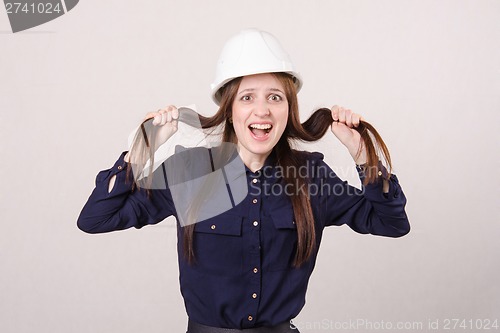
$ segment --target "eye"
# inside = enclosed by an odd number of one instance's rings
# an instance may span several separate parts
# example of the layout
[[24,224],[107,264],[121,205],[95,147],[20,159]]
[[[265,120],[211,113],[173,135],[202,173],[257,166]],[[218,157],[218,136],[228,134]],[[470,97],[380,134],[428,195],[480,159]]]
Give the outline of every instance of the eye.
[[272,101],[273,101],[277,102],[282,101],[282,97],[280,95],[274,94],[272,95],[270,95],[268,99]]
[[247,95],[245,95],[241,97],[241,100],[244,101],[249,101],[251,100],[251,96]]

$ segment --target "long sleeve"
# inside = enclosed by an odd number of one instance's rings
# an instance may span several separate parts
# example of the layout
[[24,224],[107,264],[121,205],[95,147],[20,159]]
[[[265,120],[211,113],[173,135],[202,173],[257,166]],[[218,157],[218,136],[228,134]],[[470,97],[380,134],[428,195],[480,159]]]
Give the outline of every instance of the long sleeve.
[[[364,234],[368,233],[381,236],[398,237],[405,235],[411,230],[405,210],[406,198],[401,188],[397,176],[393,174],[389,177],[385,168],[379,162],[379,179],[374,183],[363,186],[361,190],[349,185],[338,177],[330,167],[321,160],[317,162],[323,171],[321,179],[323,186],[327,183],[321,206],[326,225],[341,225],[346,224],[356,232]],[[383,179],[387,179],[389,183],[389,193],[383,193]],[[358,167],[357,169],[362,183],[364,179],[363,170]]]
[[[173,202],[170,193],[169,189],[157,190],[151,190],[150,196],[145,189],[139,189],[132,190],[132,181],[126,179],[127,162],[124,161],[125,152],[123,152],[112,168],[99,172],[96,178],[95,187],[88,200],[81,212],[77,222],[78,229],[90,233],[101,233],[130,228],[132,227],[139,228],[149,224],[155,224],[175,213]],[[108,194],[108,185],[111,177],[116,175],[115,183],[113,189]]]

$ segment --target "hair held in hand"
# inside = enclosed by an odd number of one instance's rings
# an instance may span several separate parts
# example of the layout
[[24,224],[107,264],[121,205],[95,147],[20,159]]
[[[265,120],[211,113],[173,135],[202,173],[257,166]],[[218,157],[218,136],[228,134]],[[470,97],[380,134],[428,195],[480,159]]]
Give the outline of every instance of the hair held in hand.
[[[304,155],[299,151],[292,149],[294,141],[301,141],[312,142],[321,139],[332,125],[333,121],[330,108],[321,108],[315,111],[304,123],[300,122],[296,87],[294,83],[294,78],[284,73],[273,73],[283,86],[288,103],[289,110],[287,123],[284,133],[272,151],[275,165],[279,166],[287,170],[300,167],[305,164]],[[294,194],[289,196],[293,209],[297,230],[297,244],[294,265],[298,267],[308,260],[316,247],[316,240],[314,220],[309,194],[299,190],[307,187],[307,179],[300,177],[289,177],[285,175],[282,181]],[[360,121],[359,125],[353,128],[359,132],[367,154],[367,162],[363,167],[365,176],[364,185],[377,181],[379,168],[379,160],[385,162],[390,177],[391,163],[389,151],[382,138],[372,125],[365,121]],[[221,129],[222,142],[237,143],[237,138],[232,123],[228,120],[232,118],[232,105],[242,78],[236,78],[228,83],[222,89],[222,96],[219,109],[213,117],[198,115],[199,121],[194,122],[190,125],[201,124],[202,128],[212,131]],[[142,126],[142,134],[139,130],[130,151],[137,157],[134,161],[138,161],[144,166],[148,158],[151,167],[154,163],[154,153],[153,144],[146,133]],[[194,224],[183,227],[183,241],[184,255],[191,264],[195,261],[194,232]],[[184,122],[190,124],[189,116]],[[150,139],[155,136],[151,132]]]

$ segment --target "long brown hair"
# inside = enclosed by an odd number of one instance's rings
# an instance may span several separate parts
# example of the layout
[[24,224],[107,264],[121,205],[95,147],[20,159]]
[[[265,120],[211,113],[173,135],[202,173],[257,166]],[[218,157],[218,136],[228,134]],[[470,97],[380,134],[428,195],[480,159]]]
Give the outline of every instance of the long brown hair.
[[[305,163],[304,154],[292,149],[293,141],[316,141],[322,138],[333,122],[331,110],[327,108],[321,108],[315,111],[304,123],[300,122],[296,87],[292,76],[284,73],[272,73],[283,86],[289,109],[287,125],[281,138],[273,149],[276,163],[285,170],[296,170]],[[290,199],[292,204],[297,232],[297,246],[294,264],[297,268],[308,260],[316,248],[316,238],[314,218],[306,184],[309,180],[299,176],[289,177],[286,172],[282,180],[291,191]],[[389,152],[383,140],[373,126],[361,120],[359,126],[354,129],[360,133],[365,146],[367,155],[367,162],[364,166],[365,174],[364,185],[373,182],[377,179],[379,159],[384,159],[390,175],[391,163]],[[222,96],[219,109],[213,117],[198,116],[203,129],[211,129],[222,126],[222,142],[228,142],[237,143],[237,138],[232,123],[227,121],[232,115],[232,105],[242,79],[241,77],[228,82],[222,91]],[[183,250],[185,258],[191,263],[195,259],[193,242],[194,234],[194,225],[190,224],[183,227]],[[362,148],[360,143],[358,155]],[[152,158],[151,153],[146,153]]]

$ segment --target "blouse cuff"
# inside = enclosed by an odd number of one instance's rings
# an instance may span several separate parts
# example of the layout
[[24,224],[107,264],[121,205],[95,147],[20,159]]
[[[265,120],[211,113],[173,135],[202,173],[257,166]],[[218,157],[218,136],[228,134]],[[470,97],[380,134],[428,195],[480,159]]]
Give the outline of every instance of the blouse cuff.
[[[128,163],[124,161],[124,158],[127,153],[127,151],[121,153],[118,159],[110,169],[104,170],[99,172],[96,178],[96,187],[102,187],[102,191],[108,195],[114,192],[122,192],[131,191],[133,184],[133,180],[131,176],[130,179],[127,179],[127,173]],[[115,183],[112,191],[108,193],[108,185],[110,180],[112,176],[116,176]]]
[[[395,199],[399,197],[400,189],[399,182],[397,178],[394,174],[389,175],[388,171],[381,161],[379,161],[377,167],[377,178],[374,183],[364,185],[365,175],[365,165],[356,165],[356,168],[361,181],[364,194],[370,201],[388,201]],[[389,184],[389,191],[386,193],[383,192],[383,180],[387,180]]]

